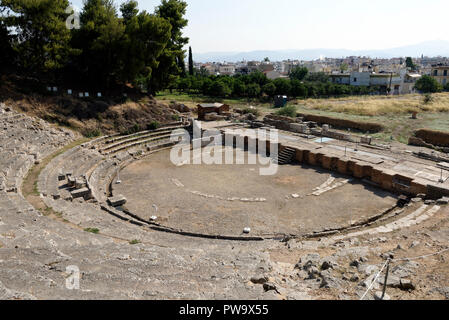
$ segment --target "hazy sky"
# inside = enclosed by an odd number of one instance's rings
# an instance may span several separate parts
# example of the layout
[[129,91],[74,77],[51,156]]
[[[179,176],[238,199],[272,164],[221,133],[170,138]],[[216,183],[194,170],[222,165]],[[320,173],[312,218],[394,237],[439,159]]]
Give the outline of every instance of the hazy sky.
[[[190,25],[185,29],[185,35],[189,37],[193,50],[200,53],[209,52],[322,48],[345,49],[384,49],[408,45],[430,40],[449,40],[449,34],[447,25],[449,10],[449,0],[280,0],[188,0],[187,16]],[[151,13],[161,0],[139,0],[140,7]],[[71,0],[74,5],[82,8],[82,0]],[[125,1],[115,0],[118,4]]]

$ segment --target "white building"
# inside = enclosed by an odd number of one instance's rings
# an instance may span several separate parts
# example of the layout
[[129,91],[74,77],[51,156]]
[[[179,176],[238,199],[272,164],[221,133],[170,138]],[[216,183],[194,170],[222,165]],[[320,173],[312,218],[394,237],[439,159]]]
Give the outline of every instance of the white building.
[[235,65],[222,65],[220,66],[218,71],[220,75],[234,75],[236,70],[236,69]]

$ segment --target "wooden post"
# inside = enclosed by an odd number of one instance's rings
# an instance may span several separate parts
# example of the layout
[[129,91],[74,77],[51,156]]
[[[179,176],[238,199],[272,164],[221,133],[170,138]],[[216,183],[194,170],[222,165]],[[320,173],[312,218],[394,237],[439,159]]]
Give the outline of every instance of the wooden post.
[[386,273],[385,277],[383,290],[381,300],[383,300],[385,296],[386,292],[388,276],[389,275],[390,261],[391,261],[389,258],[387,265]]

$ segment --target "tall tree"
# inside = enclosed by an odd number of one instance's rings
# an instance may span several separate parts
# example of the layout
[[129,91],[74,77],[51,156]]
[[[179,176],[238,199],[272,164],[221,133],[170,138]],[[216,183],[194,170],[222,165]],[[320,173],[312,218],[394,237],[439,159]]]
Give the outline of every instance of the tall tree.
[[275,95],[276,91],[276,87],[274,83],[272,82],[268,82],[270,83],[265,84],[262,89],[263,92],[270,97],[273,97]]
[[414,71],[416,70],[416,66],[411,57],[407,57],[406,60],[406,67],[412,69],[410,70]]
[[4,20],[5,26],[13,28],[17,40],[13,44],[18,56],[18,66],[25,70],[37,74],[45,73],[59,69],[63,67],[67,61],[72,51],[69,44],[70,40],[70,30],[66,28],[66,20],[69,15],[65,11],[69,4],[68,0],[42,0],[38,1],[26,0],[2,0],[1,5],[3,9],[7,9],[10,12]]
[[289,80],[287,79],[281,78],[277,78],[279,79],[275,79],[274,82],[273,82],[276,87],[275,95],[290,95],[291,89],[291,84]]
[[171,33],[171,26],[168,21],[162,18],[149,14],[145,11],[140,13],[136,11],[137,5],[133,0],[121,6],[122,15],[124,19],[126,29],[125,33],[123,62],[122,77],[123,81],[128,81],[148,90],[151,83],[151,79],[154,75],[154,70],[158,67],[160,57],[163,53],[170,39]]
[[304,84],[300,81],[295,79],[293,80],[291,80],[291,96],[295,98],[298,97],[305,97],[307,92],[306,93],[306,88]]
[[340,65],[340,69],[341,73],[343,73],[349,69],[349,65],[347,63],[343,63]]
[[189,75],[193,76],[194,74],[194,66],[192,49],[193,48],[189,47]]
[[188,25],[188,20],[184,18],[187,7],[187,2],[180,0],[162,0],[161,5],[157,7],[155,13],[157,16],[167,20],[171,26],[171,35],[169,43],[160,58],[159,64],[154,72],[151,81],[150,89],[153,94],[165,88],[170,87],[185,70],[185,63],[184,65],[185,55],[184,46],[188,43],[189,39],[183,36],[183,29]]
[[1,47],[0,54],[0,72],[2,72],[9,64],[9,66],[13,65],[13,56],[14,58],[13,50],[11,45],[12,41],[12,38],[7,28],[3,18],[1,16],[2,11],[0,11],[0,49]]
[[247,86],[247,94],[249,98],[255,98],[259,96],[261,92],[261,88],[260,88],[259,84],[256,83],[252,83]]
[[427,75],[423,75],[416,83],[415,88],[418,90],[423,93],[433,93],[442,91],[442,87],[435,78],[432,77]]
[[294,68],[293,68],[290,73],[289,75],[290,79],[294,79],[299,80],[301,81],[305,79],[309,72],[307,68],[306,67],[302,67],[298,66]]
[[313,73],[309,73],[306,77],[305,79],[306,81],[317,82],[325,83],[329,81],[329,75],[323,72],[317,72]]
[[133,19],[139,14],[138,3],[137,1],[133,0],[128,0],[128,1],[122,4],[120,8],[121,13],[125,24],[128,25],[131,21]]
[[261,87],[263,87],[266,83],[270,82],[269,81],[265,74],[260,71],[255,71],[251,73],[247,79],[249,82],[250,83],[256,83]]
[[122,68],[121,61],[122,47],[125,34],[125,28],[122,22],[118,17],[117,10],[113,0],[86,0],[80,16],[81,24],[81,29],[74,32],[73,40],[74,46],[82,52],[77,62],[78,67],[87,79],[91,86],[110,86],[117,78]]

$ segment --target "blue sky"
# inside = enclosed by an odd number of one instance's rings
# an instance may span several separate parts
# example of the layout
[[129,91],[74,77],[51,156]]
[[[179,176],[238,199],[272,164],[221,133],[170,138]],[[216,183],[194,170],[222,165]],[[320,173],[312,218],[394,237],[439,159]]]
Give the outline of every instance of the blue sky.
[[[441,0],[306,0],[187,0],[189,25],[185,30],[185,35],[190,38],[190,44],[196,52],[216,52],[320,48],[355,49],[384,49],[419,43],[430,40],[449,40],[449,35],[447,23],[449,19],[449,0]],[[159,0],[139,0],[140,8],[152,12],[160,2]],[[71,0],[75,6],[82,7],[82,0]],[[124,2],[116,0],[117,5]]]

